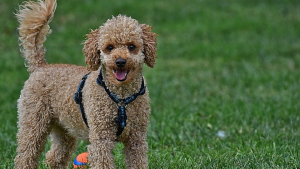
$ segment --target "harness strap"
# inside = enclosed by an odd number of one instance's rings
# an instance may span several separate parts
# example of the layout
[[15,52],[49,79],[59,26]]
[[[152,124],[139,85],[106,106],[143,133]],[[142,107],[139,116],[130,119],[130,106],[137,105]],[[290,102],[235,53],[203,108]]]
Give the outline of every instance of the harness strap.
[[[123,105],[119,106],[118,107],[118,115],[116,119],[116,122],[118,126],[117,137],[122,134],[123,131],[126,125],[127,116],[126,113],[126,106],[130,103],[134,101],[139,95],[144,95],[146,90],[146,86],[144,86],[144,80],[142,77],[142,82],[141,87],[139,92],[125,99],[120,99],[112,93],[107,88],[103,80],[102,71],[102,69],[101,68],[97,79],[96,80],[97,84],[103,87],[108,95],[116,104],[123,103]],[[84,112],[84,108],[82,102],[82,90],[84,86],[86,80],[88,76],[91,72],[90,72],[83,76],[83,77],[78,87],[77,91],[74,95],[74,100],[79,106],[81,114],[85,124],[89,128],[87,120]]]
[[96,79],[97,84],[103,87],[108,95],[116,104],[123,103],[124,105],[119,106],[118,109],[118,116],[116,120],[116,122],[118,126],[117,136],[121,135],[126,125],[127,116],[126,113],[126,108],[125,108],[128,104],[132,102],[140,95],[141,95],[145,94],[146,88],[146,86],[144,86],[144,80],[142,77],[142,82],[141,87],[139,92],[125,99],[120,99],[108,90],[103,80],[102,71],[102,69],[101,68],[97,79],[97,81]]
[[80,83],[76,93],[74,95],[74,101],[78,104],[79,104],[80,111],[85,124],[87,124],[85,125],[89,128],[86,117],[84,112],[84,108],[82,102],[82,90],[83,88],[88,75],[92,72],[90,72],[85,75],[83,77]]

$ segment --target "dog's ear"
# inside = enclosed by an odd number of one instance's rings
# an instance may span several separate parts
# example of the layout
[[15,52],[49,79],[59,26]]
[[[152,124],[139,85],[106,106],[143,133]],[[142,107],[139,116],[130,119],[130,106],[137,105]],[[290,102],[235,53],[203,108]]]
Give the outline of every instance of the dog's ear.
[[84,42],[83,52],[85,56],[85,60],[87,67],[88,70],[92,70],[93,71],[97,70],[100,66],[101,62],[100,57],[100,51],[98,43],[99,35],[99,29],[95,29],[97,30],[91,30],[91,32],[90,33],[86,35],[86,39]]
[[155,64],[155,60],[157,56],[156,53],[157,48],[156,35],[155,33],[151,32],[152,28],[152,27],[145,24],[141,24],[140,26],[142,30],[143,34],[142,36],[143,42],[144,52],[145,58],[145,62],[149,67],[153,68]]

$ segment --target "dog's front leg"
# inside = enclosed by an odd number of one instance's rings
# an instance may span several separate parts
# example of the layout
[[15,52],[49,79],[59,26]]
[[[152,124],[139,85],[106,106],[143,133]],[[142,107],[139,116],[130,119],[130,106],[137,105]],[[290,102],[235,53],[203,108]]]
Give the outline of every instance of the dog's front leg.
[[115,146],[115,142],[111,140],[105,139],[90,139],[90,143],[92,143],[88,146],[88,150],[89,154],[88,156],[89,164],[91,169],[114,169],[115,167],[114,162],[114,158],[112,152]]
[[95,117],[94,119],[89,122],[89,140],[90,144],[88,147],[88,153],[89,153],[88,157],[89,165],[91,169],[114,169],[115,167],[114,162],[114,158],[112,152],[115,147],[116,142],[115,141],[116,139],[115,128],[109,120],[105,120],[105,118],[100,118]]
[[128,141],[124,143],[124,148],[125,160],[127,168],[134,169],[147,169],[148,167],[148,159],[147,155],[148,149],[148,144],[146,141],[146,133],[140,134],[142,133],[135,133],[130,135]]

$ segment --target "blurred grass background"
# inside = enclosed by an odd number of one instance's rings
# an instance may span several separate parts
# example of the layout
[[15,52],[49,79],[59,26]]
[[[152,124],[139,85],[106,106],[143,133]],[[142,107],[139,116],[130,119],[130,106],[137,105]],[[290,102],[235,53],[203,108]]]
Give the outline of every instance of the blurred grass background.
[[[90,29],[96,29],[113,15],[124,14],[131,16],[139,21],[153,26],[153,31],[158,34],[158,56],[155,69],[145,68],[144,72],[150,92],[152,113],[148,132],[149,152],[149,168],[300,168],[300,116],[299,112],[300,66],[300,1],[292,0],[229,0],[225,1],[211,0],[172,0],[168,1],[152,0],[139,1],[135,0],[113,0],[109,1],[85,0],[58,1],[58,6],[51,27],[53,32],[45,43],[47,49],[46,58],[49,63],[67,63],[85,65],[81,42]],[[23,59],[19,51],[17,30],[18,24],[14,15],[22,1],[1,0],[0,5],[0,144],[0,168],[12,168],[16,149],[17,113],[16,103],[23,85],[28,76]],[[121,143],[114,152],[118,168],[124,168]],[[74,157],[85,150],[86,143],[80,142]]]

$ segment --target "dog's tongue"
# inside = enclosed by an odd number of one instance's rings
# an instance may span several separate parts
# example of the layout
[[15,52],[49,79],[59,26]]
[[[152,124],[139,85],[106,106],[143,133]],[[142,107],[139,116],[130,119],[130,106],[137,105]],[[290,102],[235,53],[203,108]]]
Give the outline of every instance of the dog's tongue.
[[115,74],[117,79],[120,80],[124,80],[126,78],[127,70],[116,70],[116,73]]

